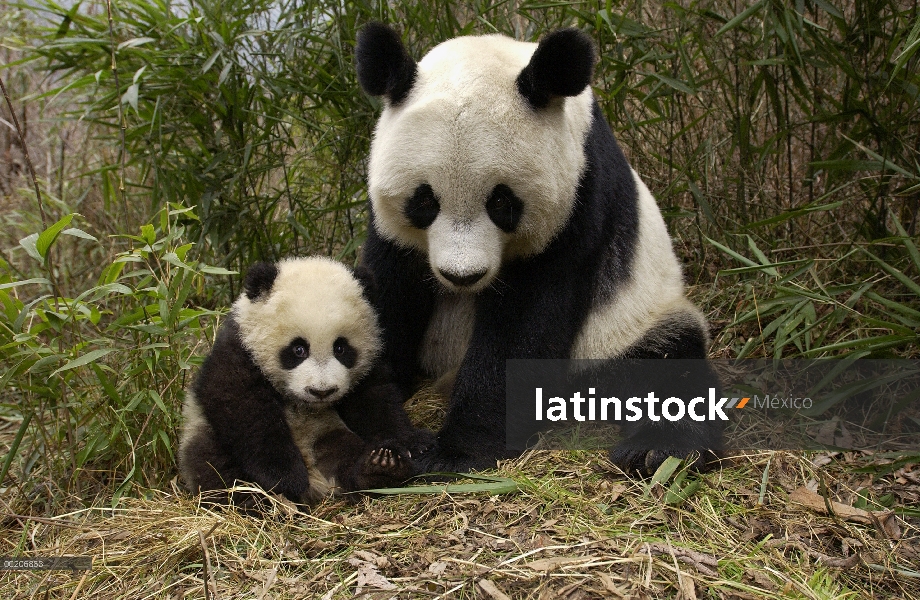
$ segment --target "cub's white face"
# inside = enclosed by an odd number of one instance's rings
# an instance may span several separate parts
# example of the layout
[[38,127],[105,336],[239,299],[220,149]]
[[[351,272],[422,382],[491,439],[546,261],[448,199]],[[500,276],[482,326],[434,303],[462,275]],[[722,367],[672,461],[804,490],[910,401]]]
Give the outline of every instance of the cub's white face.
[[252,354],[257,365],[269,379],[275,388],[290,398],[309,403],[331,404],[340,399],[369,371],[380,351],[380,332],[374,311],[363,295],[361,285],[345,266],[326,258],[313,257],[281,261],[270,292],[251,300],[243,293],[233,306],[233,315],[239,326],[242,343]]
[[377,124],[370,157],[369,190],[380,235],[396,243],[426,252],[433,274],[450,291],[477,292],[491,284],[505,259],[540,253],[567,222],[573,207],[578,181],[585,167],[583,144],[592,121],[590,86],[577,96],[553,99],[549,106],[535,111],[517,90],[516,79],[538,46],[497,35],[455,38],[436,46],[418,64],[416,79],[407,98],[395,107],[388,103]]

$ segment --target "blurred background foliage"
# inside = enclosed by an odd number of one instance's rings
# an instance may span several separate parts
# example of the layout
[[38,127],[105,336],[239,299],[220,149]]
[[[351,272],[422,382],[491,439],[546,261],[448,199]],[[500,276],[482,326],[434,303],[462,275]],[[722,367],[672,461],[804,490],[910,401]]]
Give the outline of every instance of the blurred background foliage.
[[[356,31],[370,19],[394,23],[417,59],[441,40],[460,35],[501,33],[532,42],[555,27],[577,26],[598,42],[595,93],[628,157],[656,194],[684,263],[693,298],[705,308],[713,325],[713,355],[727,357],[918,357],[920,255],[917,248],[920,202],[920,7],[917,2],[816,0],[739,2],[733,0],[590,2],[374,2],[195,0],[186,2],[123,0],[60,3],[38,0],[27,3],[0,1],[0,70],[24,135],[19,139],[7,105],[0,106],[0,305],[0,391],[10,450],[0,478],[13,477],[32,501],[56,502],[84,486],[161,487],[174,473],[170,442],[175,439],[182,386],[213,335],[216,318],[238,291],[239,275],[251,261],[316,252],[353,262],[366,232],[366,159],[379,102],[360,92],[352,63]],[[39,174],[37,193],[29,179],[23,140]]]

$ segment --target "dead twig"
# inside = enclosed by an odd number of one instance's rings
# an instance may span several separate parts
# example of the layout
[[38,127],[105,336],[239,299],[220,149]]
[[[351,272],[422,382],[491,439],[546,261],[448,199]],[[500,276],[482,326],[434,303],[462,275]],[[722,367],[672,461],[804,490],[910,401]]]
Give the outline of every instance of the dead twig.
[[642,551],[650,555],[663,555],[672,556],[681,561],[694,567],[701,573],[713,577],[719,576],[716,570],[718,567],[718,559],[712,556],[686,548],[674,547],[669,544],[659,543],[650,543],[646,542],[642,547]]
[[[200,530],[198,530],[199,541],[203,552],[203,564],[204,594],[205,600],[212,600],[211,592],[209,588],[210,574],[211,571],[209,561],[209,555],[206,540],[206,535]],[[211,532],[214,529],[213,526]],[[215,593],[216,591],[216,585],[215,587]]]
[[0,87],[9,110],[18,136],[27,165],[36,196],[43,229],[47,229],[47,220],[42,201],[42,198],[35,171],[22,130],[6,88],[1,77],[0,80]]
[[811,548],[802,542],[785,538],[769,540],[763,545],[766,547],[783,549],[792,547],[799,550],[818,560],[822,564],[829,567],[842,569],[851,568],[860,563],[860,558],[857,553],[845,558],[828,556]]

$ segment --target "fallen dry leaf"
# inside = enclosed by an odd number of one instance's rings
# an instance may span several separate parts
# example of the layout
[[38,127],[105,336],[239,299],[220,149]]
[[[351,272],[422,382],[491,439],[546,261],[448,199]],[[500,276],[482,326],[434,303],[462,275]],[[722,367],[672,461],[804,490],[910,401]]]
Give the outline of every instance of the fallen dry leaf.
[[605,491],[610,496],[604,499],[608,502],[614,502],[627,490],[627,486],[623,484],[617,483],[609,486],[609,489]]
[[678,600],[697,600],[694,580],[685,574],[679,578],[679,588],[677,596]]
[[619,598],[626,598],[626,593],[617,586],[610,576],[606,573],[601,572],[597,574],[599,579],[603,585],[606,590],[614,594]]
[[549,572],[560,566],[578,563],[588,562],[593,559],[590,557],[552,557],[550,558],[540,559],[527,563],[524,565],[534,570],[544,572]]
[[364,588],[368,587],[385,590],[394,590],[397,586],[389,581],[382,575],[378,572],[377,565],[363,560],[353,558],[348,561],[351,565],[358,567],[356,585],[357,583],[356,595],[361,594]]
[[445,572],[448,565],[446,562],[437,561],[432,563],[428,566],[428,572],[437,577],[441,577]]
[[754,569],[746,569],[745,573],[762,589],[766,591],[774,591],[776,588],[776,584],[766,574]]
[[491,580],[485,579],[480,579],[477,583],[482,590],[495,600],[511,600],[511,598],[502,592],[498,588]]
[[789,501],[802,505],[821,514],[827,514],[827,507],[829,503],[831,511],[838,517],[849,521],[872,525],[879,524],[890,539],[895,540],[900,538],[901,532],[897,522],[897,518],[892,511],[869,511],[833,501],[825,501],[824,497],[801,486],[789,495]]

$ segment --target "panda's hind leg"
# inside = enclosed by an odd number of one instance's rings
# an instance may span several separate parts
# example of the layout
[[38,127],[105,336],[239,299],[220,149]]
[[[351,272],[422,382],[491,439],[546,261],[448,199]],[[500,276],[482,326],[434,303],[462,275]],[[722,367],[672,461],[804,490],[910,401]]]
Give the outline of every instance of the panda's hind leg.
[[241,492],[228,492],[235,482],[245,480],[243,472],[233,462],[230,457],[217,444],[210,426],[204,426],[184,440],[180,448],[180,474],[190,492],[194,494],[201,494],[202,501],[213,504],[231,504],[241,509],[247,510],[255,507],[258,501],[254,494]]

